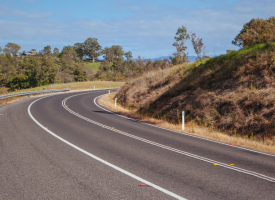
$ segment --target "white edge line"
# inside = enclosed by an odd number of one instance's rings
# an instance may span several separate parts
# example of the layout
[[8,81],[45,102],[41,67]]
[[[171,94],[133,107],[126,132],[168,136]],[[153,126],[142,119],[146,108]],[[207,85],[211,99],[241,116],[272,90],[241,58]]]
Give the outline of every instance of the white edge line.
[[106,111],[119,116],[123,118],[129,119],[130,120],[135,121],[151,126],[162,129],[176,133],[192,137],[208,141],[212,142],[217,143],[231,147],[237,148],[253,152],[261,154],[270,156],[275,157],[275,155],[267,153],[262,152],[260,151],[249,149],[247,148],[234,145],[230,145],[226,143],[221,142],[209,139],[197,136],[182,132],[180,132],[169,129],[154,125],[138,120],[130,118],[112,111],[105,108],[100,106],[96,103],[97,99],[102,96],[106,95],[108,94],[104,94],[99,96],[94,99],[94,103],[100,108]]
[[43,129],[49,133],[53,136],[70,146],[81,152],[98,161],[110,167],[119,171],[124,174],[129,176],[141,182],[151,186],[160,191],[164,193],[177,199],[183,200],[187,200],[186,199],[161,187],[154,184],[131,173],[116,166],[94,155],[88,152],[69,142],[55,134],[49,130],[47,129],[36,120],[32,115],[30,111],[31,106],[36,102],[42,99],[46,97],[44,97],[42,98],[40,98],[31,103],[28,108],[28,113],[34,122],[38,125]]

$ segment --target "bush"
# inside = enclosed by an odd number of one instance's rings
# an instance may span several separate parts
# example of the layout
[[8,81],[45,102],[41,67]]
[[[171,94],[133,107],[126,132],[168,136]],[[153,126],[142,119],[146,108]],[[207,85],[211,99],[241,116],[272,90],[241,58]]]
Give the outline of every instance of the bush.
[[242,48],[244,47],[248,47],[257,44],[266,43],[270,43],[275,41],[275,17],[270,17],[270,18],[266,20],[260,19],[253,19],[249,22],[244,25],[242,30],[240,32],[232,42],[232,44],[236,45]]

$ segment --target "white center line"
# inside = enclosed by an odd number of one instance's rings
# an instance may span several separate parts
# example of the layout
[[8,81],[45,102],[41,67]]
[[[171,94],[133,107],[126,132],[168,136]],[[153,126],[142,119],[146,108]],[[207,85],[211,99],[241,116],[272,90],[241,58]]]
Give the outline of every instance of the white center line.
[[[39,100],[40,100],[48,97],[43,97],[39,99],[38,99],[30,104],[28,108],[28,112],[33,121],[43,129],[53,136],[58,139],[77,150],[98,161],[112,168],[141,182],[145,184],[149,185],[158,190],[170,196],[180,200],[186,200],[186,199],[180,196],[161,187],[148,181],[129,172],[110,163],[88,152],[75,145],[60,137],[51,131],[49,130],[37,121],[32,115],[30,110],[32,105]],[[74,112],[73,114],[78,115],[78,114]],[[65,105],[65,109],[67,108]]]
[[87,118],[77,113],[70,109],[66,106],[66,101],[71,98],[77,96],[86,94],[84,93],[81,94],[73,95],[66,98],[62,101],[62,104],[64,108],[72,114],[73,114],[82,119],[94,124],[105,128],[115,132],[140,141],[165,149],[184,155],[190,157],[206,162],[213,164],[217,164],[219,166],[236,171],[253,176],[275,183],[275,178],[270,177],[259,173],[247,170],[233,166],[229,164],[227,164],[210,159],[200,156],[183,151],[167,146],[148,140],[131,134],[121,131],[119,131],[113,128],[100,123]]

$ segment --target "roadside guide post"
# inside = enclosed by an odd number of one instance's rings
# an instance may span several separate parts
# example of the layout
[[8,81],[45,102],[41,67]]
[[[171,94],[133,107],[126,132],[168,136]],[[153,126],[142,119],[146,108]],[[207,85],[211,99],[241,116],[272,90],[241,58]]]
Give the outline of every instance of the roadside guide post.
[[183,110],[182,112],[182,130],[184,130],[185,126],[185,114]]

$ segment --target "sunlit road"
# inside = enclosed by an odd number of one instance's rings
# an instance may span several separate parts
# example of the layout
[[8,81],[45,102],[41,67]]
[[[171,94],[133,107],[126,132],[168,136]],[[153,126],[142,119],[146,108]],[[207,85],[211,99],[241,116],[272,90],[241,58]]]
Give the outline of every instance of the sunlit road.
[[178,133],[152,126],[111,113],[97,105],[95,98],[108,92],[103,90],[96,91],[60,94],[40,99],[36,98],[26,98],[0,108],[0,199],[176,199],[274,199],[275,193],[275,157],[273,156],[243,149]]

